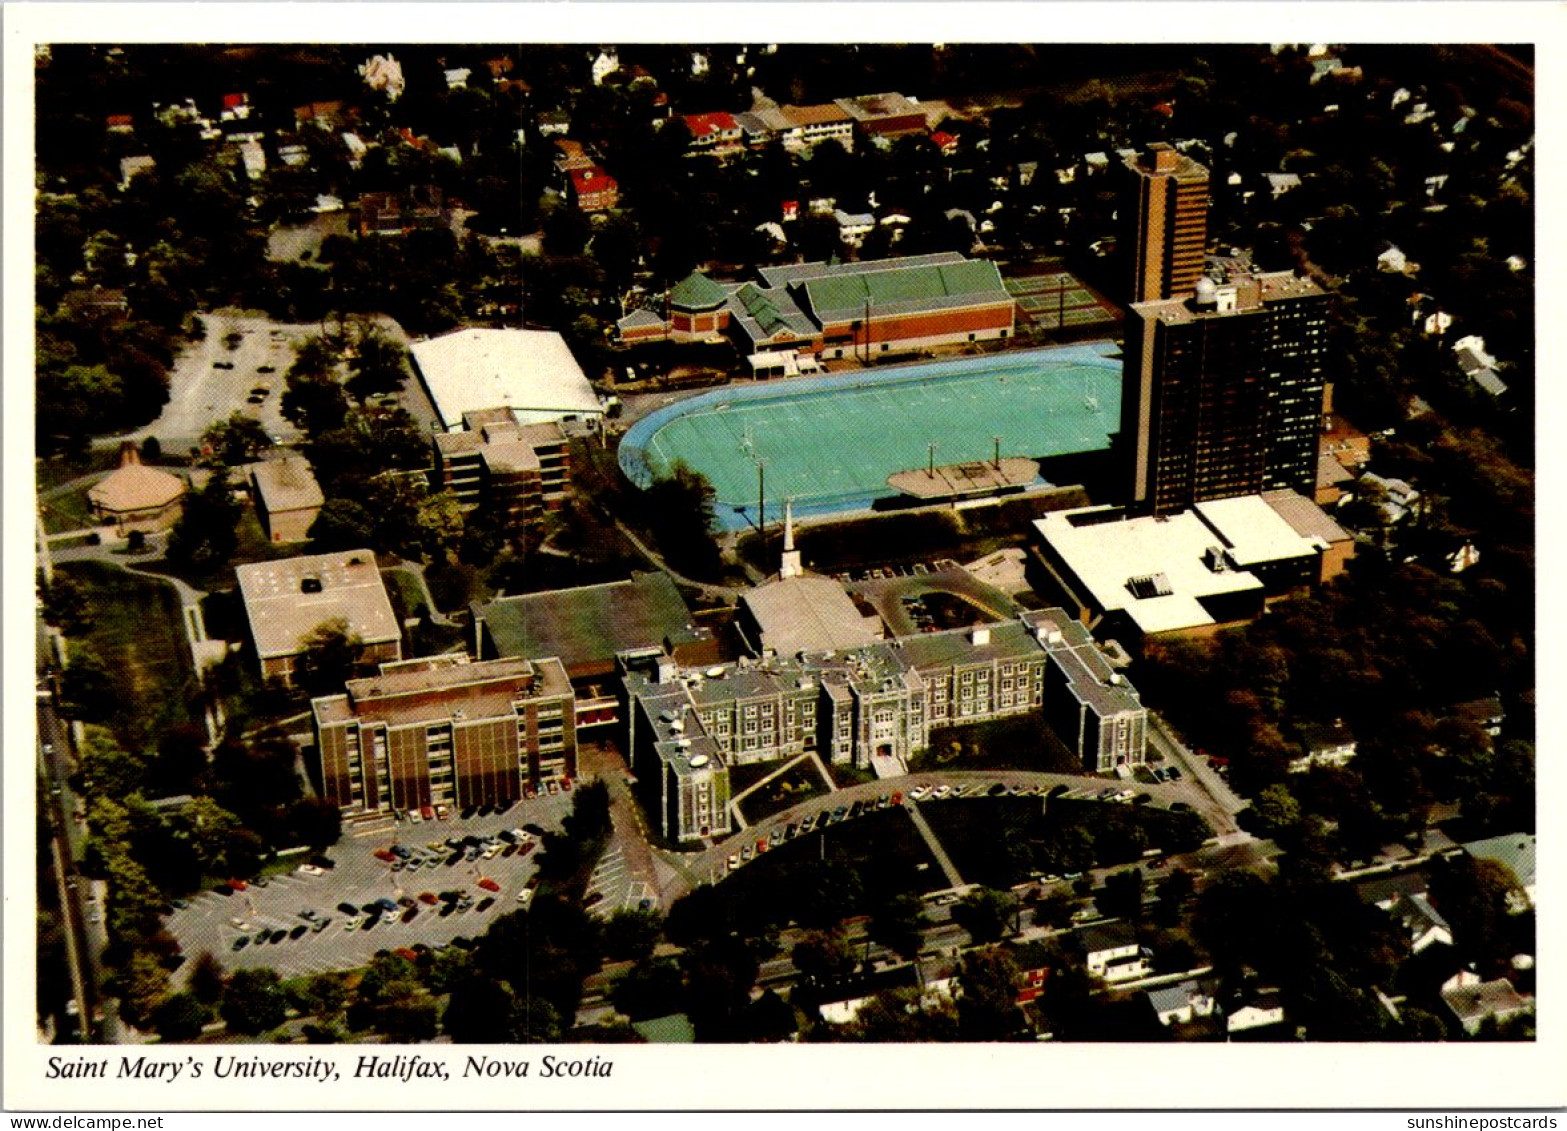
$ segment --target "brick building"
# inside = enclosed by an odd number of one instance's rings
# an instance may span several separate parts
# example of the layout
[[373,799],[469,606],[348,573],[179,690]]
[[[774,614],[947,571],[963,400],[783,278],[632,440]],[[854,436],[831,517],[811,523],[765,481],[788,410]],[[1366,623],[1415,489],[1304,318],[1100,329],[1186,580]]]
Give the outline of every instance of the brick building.
[[324,796],[351,813],[410,809],[439,804],[463,806],[512,802],[522,797],[525,786],[576,775],[576,743],[572,686],[559,662],[551,659],[472,662],[463,657],[447,655],[383,664],[377,676],[349,681],[344,694],[315,699],[311,704],[315,738],[321,756]]
[[248,467],[252,497],[262,529],[269,541],[276,543],[305,541],[324,502],[324,497],[308,460],[301,456],[291,455],[283,458],[259,462]]
[[309,635],[326,624],[341,622],[349,636],[359,642],[359,661],[370,664],[401,659],[401,631],[371,550],[363,549],[239,565],[235,571],[262,677],[292,685],[295,666]]

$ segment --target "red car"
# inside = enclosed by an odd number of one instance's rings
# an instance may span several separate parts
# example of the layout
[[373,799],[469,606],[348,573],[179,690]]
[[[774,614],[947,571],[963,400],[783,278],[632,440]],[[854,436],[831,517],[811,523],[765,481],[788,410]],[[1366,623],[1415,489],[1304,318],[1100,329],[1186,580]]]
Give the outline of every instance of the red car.
[[758,854],[766,852],[770,846],[767,838],[760,838],[756,841],[755,848]]
[[424,805],[420,810],[423,820],[427,821],[431,821],[435,820],[435,812],[433,807],[429,805]]
[[246,881],[239,879],[229,879],[228,884],[236,891],[242,892],[246,891],[249,885]]
[[388,849],[381,849],[375,851],[373,854],[377,859],[389,864],[398,858]]
[[563,778],[560,783],[562,790],[569,792],[572,788],[573,784],[571,778]]
[[520,846],[518,852],[519,857],[524,856],[533,851],[536,846],[535,842],[531,841]]
[[901,792],[895,792],[891,795],[890,804],[896,806],[903,804],[903,796]]
[[416,961],[418,956],[415,952],[408,948],[404,947],[395,948],[392,953],[396,956],[410,962]]
[[432,906],[438,902],[438,898],[434,893],[426,891],[421,893],[418,897],[419,901]]
[[477,880],[477,886],[484,890],[492,892],[500,892],[500,885],[495,881],[487,877]]

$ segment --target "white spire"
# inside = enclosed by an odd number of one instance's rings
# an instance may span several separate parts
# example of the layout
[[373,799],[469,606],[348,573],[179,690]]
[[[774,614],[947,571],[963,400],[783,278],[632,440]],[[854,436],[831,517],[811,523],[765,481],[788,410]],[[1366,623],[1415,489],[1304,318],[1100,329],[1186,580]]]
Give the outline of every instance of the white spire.
[[792,519],[792,499],[785,499],[785,509],[784,539],[779,578],[784,579],[800,576],[803,572],[800,554],[795,548]]

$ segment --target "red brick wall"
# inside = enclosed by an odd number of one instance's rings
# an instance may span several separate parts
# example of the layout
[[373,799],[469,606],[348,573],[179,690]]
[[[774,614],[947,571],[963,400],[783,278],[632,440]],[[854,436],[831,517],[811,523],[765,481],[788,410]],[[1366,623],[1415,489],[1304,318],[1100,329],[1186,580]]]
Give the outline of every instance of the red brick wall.
[[[880,317],[871,311],[870,342],[877,343],[986,332],[993,333],[1013,326],[1013,308],[1008,304],[924,314]],[[850,322],[825,324],[824,337],[830,341],[835,335],[848,335],[851,342],[862,345],[866,340],[864,327],[851,333]]]

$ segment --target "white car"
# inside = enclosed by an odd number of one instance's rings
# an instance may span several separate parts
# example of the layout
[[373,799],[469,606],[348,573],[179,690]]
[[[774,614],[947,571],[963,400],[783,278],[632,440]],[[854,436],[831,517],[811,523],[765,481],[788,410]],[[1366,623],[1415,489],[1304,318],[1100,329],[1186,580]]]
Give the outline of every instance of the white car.
[[300,874],[310,876],[321,876],[325,874],[325,870],[317,866],[308,863],[300,866],[296,871]]
[[515,901],[527,908],[531,900],[533,893],[531,889],[525,888],[518,893]]
[[730,854],[728,858],[728,867],[730,871],[737,869],[740,865],[741,862],[738,854]]
[[933,792],[932,796],[936,798],[945,798],[951,794],[952,788],[947,785],[943,784],[936,787]]
[[359,917],[352,917],[345,920],[343,930],[346,931],[352,931],[359,928],[361,921]]

